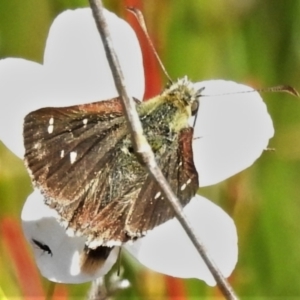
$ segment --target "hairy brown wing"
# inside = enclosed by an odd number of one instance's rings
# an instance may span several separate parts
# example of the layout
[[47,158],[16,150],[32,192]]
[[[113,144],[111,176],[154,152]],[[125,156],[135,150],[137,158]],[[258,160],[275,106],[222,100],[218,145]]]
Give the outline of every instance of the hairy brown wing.
[[[32,112],[25,117],[24,127],[25,162],[33,181],[34,185],[42,191],[46,198],[48,204],[56,209],[65,220],[71,220],[73,211],[82,204],[77,200],[91,194],[91,187],[95,187],[95,180],[104,178],[102,182],[98,181],[97,189],[101,189],[106,183],[106,176],[108,171],[105,167],[109,158],[108,153],[114,154],[116,144],[128,133],[126,128],[120,100],[116,98],[111,100],[88,104],[59,108],[45,108]],[[101,203],[101,197],[96,200]]]
[[[198,178],[198,174],[194,166],[192,146],[193,134],[193,128],[187,128],[180,131],[178,139],[163,153],[162,157],[157,157],[157,161],[159,166],[174,192],[184,207],[196,193],[199,187]],[[162,194],[158,186],[151,176],[148,176],[135,201],[131,208],[126,224],[126,230],[131,237],[144,235],[148,231],[174,217],[174,213],[168,202]]]

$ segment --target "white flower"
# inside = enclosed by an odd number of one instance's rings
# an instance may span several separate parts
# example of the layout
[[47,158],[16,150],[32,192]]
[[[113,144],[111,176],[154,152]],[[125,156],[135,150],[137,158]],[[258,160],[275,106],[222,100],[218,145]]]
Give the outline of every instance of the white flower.
[[[28,198],[22,210],[22,218],[24,234],[32,246],[36,261],[42,274],[50,280],[54,281],[70,283],[79,283],[91,280],[91,275],[81,271],[81,267],[83,258],[83,251],[86,238],[75,236],[71,237],[66,235],[66,230],[56,221],[59,217],[56,211],[45,205],[41,194],[36,189]],[[118,247],[114,247],[104,264],[93,273],[93,279],[104,275],[109,271],[116,261],[118,254]],[[46,245],[47,248],[43,249],[36,244],[37,242],[41,245]]]
[[[23,158],[24,152],[22,136],[22,125],[24,116],[31,111],[48,106],[66,106],[108,99],[118,95],[90,9],[79,9],[62,13],[52,25],[47,42],[43,65],[20,59],[7,59],[0,61],[0,95],[1,99],[0,120],[0,139],[17,155]],[[222,80],[213,80],[195,83],[198,88],[205,87],[203,92],[206,96],[201,98],[193,146],[195,164],[199,174],[201,187],[217,183],[241,171],[249,166],[259,157],[273,135],[272,121],[260,96],[257,92],[241,93],[252,89],[246,86]],[[37,190],[27,198],[22,214],[24,232],[29,242],[33,245],[35,258],[43,275],[53,281],[76,283],[92,280],[105,274],[116,260],[117,249],[113,251],[104,266],[99,267],[93,274],[86,274],[81,269],[80,256],[83,250],[85,241],[84,237],[70,237],[58,223],[56,212],[44,204],[42,195]],[[176,219],[172,219],[151,231],[147,236],[134,243],[125,246],[141,263],[154,270],[177,277],[202,279],[210,285],[214,285],[215,281]],[[237,236],[234,223],[226,213],[207,199],[196,195],[184,209],[196,233],[206,245],[213,258],[225,276],[229,276],[234,268],[237,260]],[[105,12],[113,42],[124,73],[129,93],[137,99],[142,99],[144,90],[144,78],[141,52],[135,34],[128,24],[110,12]],[[48,247],[43,250],[34,244],[33,239]]]

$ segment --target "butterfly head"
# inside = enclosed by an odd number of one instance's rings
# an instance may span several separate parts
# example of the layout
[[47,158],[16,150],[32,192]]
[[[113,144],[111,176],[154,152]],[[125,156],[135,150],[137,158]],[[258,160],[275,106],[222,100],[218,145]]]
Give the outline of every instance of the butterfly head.
[[[164,123],[168,128],[169,126],[170,131],[177,132],[181,131],[181,129],[189,127],[189,121],[190,117],[195,115],[198,109],[199,105],[199,100],[201,93],[203,89],[197,89],[194,84],[186,76],[177,80],[177,81],[167,85],[163,92],[157,97],[158,101],[159,102],[153,101],[154,105],[153,106],[161,113],[157,116],[152,119],[159,120],[162,124]],[[159,107],[155,106],[157,103]],[[147,104],[143,106],[147,106]]]
[[187,108],[190,110],[191,115],[194,115],[197,110],[200,96],[203,89],[198,90],[195,86],[193,82],[191,82],[186,76],[184,77],[179,79],[175,82],[168,84],[166,88],[161,95],[161,96],[165,97],[177,105],[178,107]]

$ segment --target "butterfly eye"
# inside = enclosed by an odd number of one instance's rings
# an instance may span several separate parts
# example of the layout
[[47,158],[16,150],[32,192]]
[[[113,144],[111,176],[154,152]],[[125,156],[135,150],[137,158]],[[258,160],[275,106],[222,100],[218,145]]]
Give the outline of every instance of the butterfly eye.
[[51,254],[49,255],[53,256],[53,254],[51,250],[48,245],[44,244],[41,242],[34,239],[32,239],[32,242],[39,248],[48,254]]

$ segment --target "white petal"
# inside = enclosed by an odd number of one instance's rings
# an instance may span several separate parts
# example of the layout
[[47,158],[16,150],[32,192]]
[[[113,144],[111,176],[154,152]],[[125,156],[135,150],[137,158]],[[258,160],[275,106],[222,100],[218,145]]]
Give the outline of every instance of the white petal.
[[[82,271],[81,266],[81,255],[83,251],[85,243],[85,238],[81,237],[71,237],[66,234],[66,230],[58,223],[57,219],[58,215],[54,209],[50,209],[44,202],[42,195],[38,191],[34,191],[28,198],[23,208],[22,215],[22,222],[24,233],[28,241],[32,246],[35,258],[42,275],[52,281],[67,283],[80,283],[90,281],[106,274],[111,268],[116,261],[118,254],[118,247],[114,248],[103,265],[89,274]],[[34,245],[32,238],[46,245],[51,249],[52,255]]]
[[[71,104],[108,99],[118,95],[114,83],[111,71],[107,61],[100,36],[98,32],[90,8],[72,11],[67,11],[58,16],[51,27],[46,47],[44,58],[44,64],[50,74],[54,74],[54,89],[58,89]],[[105,15],[111,35],[114,48],[119,59],[124,76],[127,84],[126,86],[131,95],[141,100],[144,92],[144,78],[142,56],[139,44],[136,36],[130,25],[109,11],[105,10]]]
[[6,59],[0,61],[0,133],[0,138],[6,146],[18,156],[22,158],[24,153],[23,138],[23,120],[26,114],[37,108],[37,105],[45,92],[47,83],[43,79],[43,67],[39,64],[21,59]]
[[[20,157],[23,157],[24,151],[22,134],[23,120],[26,114],[41,107],[54,106],[65,106],[98,101],[117,96],[116,90],[103,48],[101,40],[92,17],[90,9],[78,9],[78,10],[64,12],[55,20],[50,30],[45,53],[44,66],[21,59],[8,59],[0,61],[0,138],[10,150]],[[126,22],[106,10],[105,14],[109,27],[112,32],[112,37],[131,96],[142,99],[144,91],[144,77],[141,53],[137,39],[133,31]]]
[[[197,278],[203,280],[209,285],[215,285],[215,281],[205,264],[194,247],[183,229],[177,219],[173,219],[156,228],[150,232],[143,238],[131,245],[126,245],[126,249],[138,259],[144,265],[158,272],[176,277],[187,278]],[[229,276],[236,265],[238,252],[237,243],[237,235],[235,226],[231,218],[220,208],[208,200],[198,195],[185,207],[184,211],[192,225],[197,235],[205,245],[211,255],[225,277]]]
[[213,80],[196,83],[197,88],[206,87],[202,93],[207,96],[200,98],[200,106],[197,118],[197,122],[194,134],[195,138],[193,145],[195,164],[199,174],[200,186],[206,186],[214,184],[223,180],[235,174],[252,165],[268,145],[269,140],[274,134],[273,124],[265,104],[260,96],[257,92],[246,92],[254,89],[244,85],[229,81],[219,80]]

